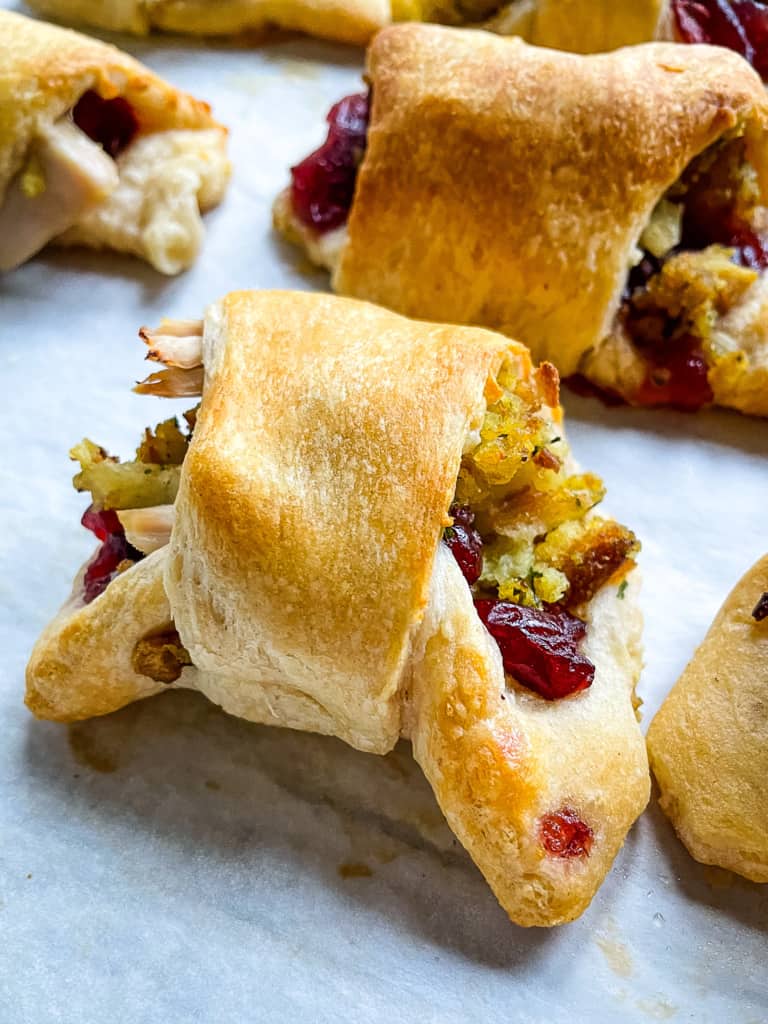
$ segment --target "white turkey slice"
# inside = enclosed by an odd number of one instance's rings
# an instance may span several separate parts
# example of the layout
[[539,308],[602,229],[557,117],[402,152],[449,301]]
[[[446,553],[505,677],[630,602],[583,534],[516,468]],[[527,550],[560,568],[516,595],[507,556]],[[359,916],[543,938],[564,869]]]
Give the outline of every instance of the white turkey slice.
[[85,213],[105,200],[118,186],[118,170],[114,161],[67,117],[40,132],[30,147],[24,166],[10,183],[0,206],[0,271],[12,270],[33,256],[51,240],[75,224]]

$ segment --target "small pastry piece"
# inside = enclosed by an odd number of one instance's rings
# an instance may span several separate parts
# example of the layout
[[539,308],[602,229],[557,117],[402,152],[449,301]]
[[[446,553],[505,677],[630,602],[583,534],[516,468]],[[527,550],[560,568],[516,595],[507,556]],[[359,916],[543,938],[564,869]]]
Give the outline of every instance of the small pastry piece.
[[408,737],[446,816],[515,922],[547,926],[575,918],[588,904],[649,795],[647,760],[632,703],[641,656],[634,559],[638,544],[628,529],[591,511],[604,495],[599,479],[574,467],[564,437],[555,370],[548,365],[534,370],[525,347],[486,331],[413,322],[365,303],[308,293],[233,293],[209,309],[203,322],[169,322],[142,332],[152,359],[167,364],[137,389],[145,394],[179,395],[202,389],[202,401],[183,430],[172,420],[145,434],[134,462],[119,463],[89,441],[72,451],[82,467],[74,483],[93,500],[82,521],[103,543],[76,580],[72,598],[38,640],[27,671],[27,704],[40,717],[68,721],[106,712],[174,685],[197,689],[230,713],[255,721],[334,735],[363,750],[385,754],[401,736]]
[[724,867],[756,882],[768,882],[768,694],[768,556],[764,557],[737,583],[717,615],[704,640],[655,717],[648,732],[648,749],[652,767],[661,791],[660,805],[693,857],[703,863]]
[[278,29],[302,32],[323,38],[361,45],[367,43],[374,33],[391,21],[390,0],[31,0],[31,6],[42,13],[67,21],[83,23],[105,29],[145,34],[154,29],[198,35],[229,35]]
[[544,50],[476,31],[409,25],[383,30],[369,49],[367,73],[373,97],[350,97],[333,107],[328,142],[292,169],[292,185],[279,196],[273,212],[277,228],[330,270],[337,292],[375,301],[411,316],[483,324],[522,339],[537,357],[552,360],[564,375],[579,374],[635,405],[669,404],[691,410],[713,402],[768,416],[768,277],[768,213],[764,205],[768,183],[768,101],[759,77],[740,57],[720,48],[657,43],[589,57]]
[[88,37],[0,10],[0,47],[5,55],[0,90],[0,272],[16,268],[50,243],[108,248],[141,256],[163,273],[176,274],[193,263],[204,235],[200,212],[216,205],[223,197],[229,175],[225,130],[214,121],[206,104],[178,91],[119,50]]

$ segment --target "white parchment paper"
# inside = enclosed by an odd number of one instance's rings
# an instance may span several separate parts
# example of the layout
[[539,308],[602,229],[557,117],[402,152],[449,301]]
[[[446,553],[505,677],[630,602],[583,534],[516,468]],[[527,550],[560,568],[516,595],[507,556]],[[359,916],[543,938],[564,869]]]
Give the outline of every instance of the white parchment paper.
[[[678,1022],[755,1024],[768,1021],[768,890],[692,862],[653,803],[634,830],[603,888],[581,921],[550,932],[513,927],[446,826],[405,744],[385,758],[362,755],[333,740],[258,727],[228,717],[197,696],[175,692],[71,729],[33,720],[22,705],[24,664],[36,635],[68,593],[73,574],[93,545],[78,523],[84,500],[71,489],[67,448],[86,434],[124,456],[130,454],[144,425],[170,413],[129,390],[145,369],[135,329],[164,315],[199,316],[205,304],[235,287],[325,287],[327,283],[270,234],[270,203],[291,164],[321,140],[326,109],[358,85],[363,53],[304,39],[254,47],[164,39],[117,41],[171,80],[211,101],[218,117],[230,126],[235,175],[227,202],[207,218],[208,240],[197,266],[179,279],[166,280],[134,260],[83,252],[49,253],[0,281],[0,714],[0,1024],[181,1024],[189,1022],[552,1022]],[[767,423],[718,412],[695,416],[614,410],[565,394],[576,457],[608,482],[610,510],[642,536],[647,663],[641,684],[646,724],[689,657],[730,586],[768,546]]]

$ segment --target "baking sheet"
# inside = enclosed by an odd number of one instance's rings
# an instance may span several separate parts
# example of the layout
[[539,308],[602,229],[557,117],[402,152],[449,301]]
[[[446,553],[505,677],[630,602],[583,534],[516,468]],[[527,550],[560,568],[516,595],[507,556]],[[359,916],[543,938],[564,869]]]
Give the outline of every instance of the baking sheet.
[[[326,282],[269,233],[269,205],[290,164],[321,139],[326,109],[359,82],[362,53],[309,40],[287,40],[264,47],[126,38],[117,41],[173,81],[207,98],[230,128],[235,175],[227,202],[207,218],[208,240],[196,268],[168,281],[132,259],[78,252],[47,254],[0,282],[0,650],[0,716],[0,1024],[337,1021],[502,1022],[768,1022],[768,889],[692,862],[654,805],[637,823],[600,894],[580,921],[551,932],[513,927],[447,828],[404,743],[385,759],[362,755],[333,740],[260,727],[229,718],[197,695],[172,693],[72,728],[33,721],[22,705],[24,661],[38,632],[68,593],[73,573],[93,547],[78,523],[84,500],[70,488],[69,446],[86,434],[125,456],[131,452],[144,425],[168,414],[168,406],[130,394],[130,385],[145,372],[135,328],[165,315],[198,316],[206,302],[240,286],[323,288]],[[768,496],[766,423],[721,412],[694,416],[614,410],[565,394],[576,456],[607,480],[610,510],[640,533],[643,549],[646,666],[640,686],[647,724],[735,580],[764,550]]]

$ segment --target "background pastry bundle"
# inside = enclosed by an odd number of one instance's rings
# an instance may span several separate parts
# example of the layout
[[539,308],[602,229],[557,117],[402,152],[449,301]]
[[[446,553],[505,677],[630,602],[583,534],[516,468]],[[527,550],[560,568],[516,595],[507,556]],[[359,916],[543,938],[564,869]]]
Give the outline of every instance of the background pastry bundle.
[[[75,524],[88,500],[68,493],[67,449],[86,435],[129,460],[141,428],[193,403],[167,402],[155,418],[152,399],[130,396],[130,386],[146,373],[135,329],[169,316],[185,320],[201,316],[206,307],[236,288],[269,287],[328,290],[328,278],[309,269],[270,230],[270,207],[288,175],[325,137],[324,115],[342,96],[360,92],[363,52],[297,39],[259,45],[185,41],[159,36],[151,42],[109,37],[166,80],[212,105],[214,118],[229,129],[230,189],[218,210],[203,217],[206,233],[193,268],[168,283],[130,258],[71,249],[46,252],[0,279],[3,333],[24,331],[30,360],[25,368],[8,366],[10,409],[29,409],[33,400],[43,419],[30,434],[7,449],[9,509],[42,556],[23,568],[31,600],[15,601],[14,657],[3,692],[13,716],[16,759],[33,767],[26,782],[56,818],[92,799],[97,816],[90,829],[76,811],[68,826],[88,848],[100,847],[114,827],[124,834],[163,823],[157,786],[147,785],[163,767],[154,737],[159,729],[194,751],[193,732],[216,763],[227,765],[226,735],[251,763],[250,772],[226,769],[227,779],[240,778],[238,797],[221,797],[226,813],[265,837],[251,795],[267,784],[259,744],[268,743],[282,786],[301,786],[296,757],[315,759],[313,789],[290,797],[291,806],[270,816],[275,848],[250,861],[251,884],[258,885],[265,921],[289,907],[273,872],[281,856],[295,865],[337,923],[351,897],[359,941],[394,926],[398,940],[379,946],[379,963],[435,943],[472,975],[487,958],[486,941],[453,902],[451,882],[479,909],[488,930],[504,948],[508,976],[493,987],[494,1001],[520,997],[556,963],[551,949],[539,950],[510,924],[505,925],[463,854],[426,870],[444,923],[428,926],[425,912],[404,911],[409,883],[400,875],[451,842],[402,745],[384,759],[344,751],[334,741],[239,723],[198,706],[202,698],[168,693],[102,719],[63,728],[27,721],[14,705],[27,655],[41,628],[65,596],[75,569],[92,551]],[[645,666],[639,684],[643,731],[695,649],[732,585],[764,551],[751,507],[764,500],[762,421],[725,413],[610,409],[563,390],[566,434],[582,470],[598,472],[608,489],[604,512],[625,523],[642,541]],[[584,946],[581,970],[596,969],[609,1002],[605,1019],[646,1012],[635,1004],[679,1006],[685,997],[652,979],[648,964],[661,965],[653,940],[678,910],[701,937],[702,957],[715,919],[744,953],[747,970],[765,938],[757,926],[762,889],[743,881],[725,885],[691,860],[654,806],[655,796],[585,917],[562,931],[564,943]],[[179,826],[175,801],[182,798],[207,835],[213,826],[210,811],[222,780],[213,775],[201,781],[207,812],[180,780],[162,783],[169,801],[162,831],[173,848],[156,866],[161,875],[185,862],[192,836]],[[759,987],[735,995],[723,965],[720,991],[708,995],[725,1014],[739,1005],[762,1005]],[[318,798],[330,798],[330,834],[296,818]],[[86,749],[118,770],[100,775],[79,762],[67,773],[66,762]],[[550,977],[547,987],[556,1015],[563,990],[573,991],[586,1014],[591,1003],[575,979],[559,990]],[[411,1010],[439,986],[440,967],[404,997]],[[80,884],[64,859],[55,880],[71,898]],[[51,838],[41,816],[27,834],[41,852]],[[399,825],[359,825],[363,805]],[[352,822],[340,830],[331,821],[347,798],[352,799]],[[630,981],[622,980],[614,947],[629,950]],[[395,757],[404,767],[408,786],[389,785]],[[141,914],[155,917],[161,906],[149,888]],[[19,486],[23,465],[38,467],[24,494]],[[212,844],[228,859],[228,825]],[[19,813],[9,788],[8,819],[18,827]],[[629,1010],[619,1016],[619,988],[629,990]],[[300,828],[302,855],[294,853],[293,828]],[[217,943],[232,950],[232,940],[217,929]],[[196,768],[173,755],[181,775]],[[126,820],[118,822],[119,801],[128,799]],[[224,733],[219,756],[211,730]],[[239,949],[233,958],[244,963],[253,953]],[[106,924],[117,903],[98,912]],[[52,329],[66,311],[66,332]],[[331,844],[333,863],[319,868]],[[449,930],[465,929],[461,938],[446,939]],[[512,967],[514,948],[526,963]],[[329,994],[318,1014],[336,1004]],[[661,893],[660,875],[674,879]],[[56,786],[47,765],[58,764]],[[10,578],[21,577],[21,557]],[[655,905],[649,916],[641,898]]]

